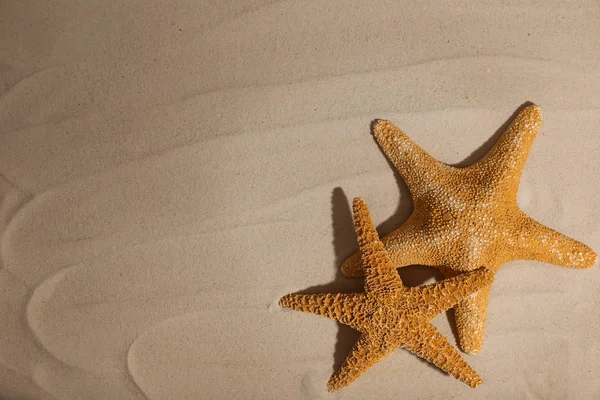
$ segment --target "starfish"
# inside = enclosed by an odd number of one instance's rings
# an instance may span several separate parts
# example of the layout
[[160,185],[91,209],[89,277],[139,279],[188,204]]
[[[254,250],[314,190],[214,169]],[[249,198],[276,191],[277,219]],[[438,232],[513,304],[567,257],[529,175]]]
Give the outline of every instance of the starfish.
[[494,273],[483,268],[430,285],[410,288],[404,287],[396,269],[391,262],[372,222],[367,206],[360,197],[353,201],[354,222],[365,273],[365,292],[346,294],[293,294],[282,297],[279,304],[284,307],[325,316],[352,327],[362,333],[346,360],[328,382],[329,391],[336,391],[350,384],[372,366],[400,347],[408,350],[428,361],[472,387],[480,385],[482,380],[441,333],[429,321],[475,291],[492,283]]
[[[463,168],[453,167],[437,161],[423,150],[398,128],[384,120],[376,120],[373,124],[374,135],[383,151],[400,173],[410,190],[414,204],[414,211],[405,224],[382,239],[395,266],[422,265],[438,268],[446,278],[473,270],[483,265],[495,272],[505,263],[516,260],[535,260],[573,268],[585,268],[593,266],[597,260],[597,255],[592,249],[541,224],[521,211],[517,203],[517,192],[520,178],[528,153],[542,123],[541,111],[538,106],[531,104],[522,108],[495,145],[480,161]],[[491,284],[457,304],[454,308],[461,349],[469,354],[477,354],[483,344]],[[351,277],[364,276],[359,253],[355,253],[341,265],[343,275]]]

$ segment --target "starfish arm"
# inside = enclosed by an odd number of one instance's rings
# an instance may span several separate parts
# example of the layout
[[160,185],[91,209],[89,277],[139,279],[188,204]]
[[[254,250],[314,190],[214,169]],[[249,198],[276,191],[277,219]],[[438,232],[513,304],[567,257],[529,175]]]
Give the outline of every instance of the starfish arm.
[[404,339],[401,347],[432,363],[444,371],[470,386],[475,387],[479,386],[483,382],[477,373],[461,356],[458,352],[438,330],[432,325],[428,323],[419,327],[415,335],[411,336],[408,340]]
[[354,346],[351,352],[341,366],[340,369],[333,374],[328,383],[328,388],[330,392],[337,391],[350,384],[365,372],[372,366],[384,358],[397,348],[374,339],[363,333]]
[[433,318],[442,312],[450,308],[470,295],[482,288],[491,284],[494,279],[494,272],[484,268],[479,269],[456,276],[445,279],[437,283],[425,286],[421,286],[410,288],[408,292],[414,302],[428,320]]
[[589,247],[582,243],[568,237],[543,225],[532,218],[526,217],[520,231],[521,232],[520,239],[518,243],[517,256],[520,259],[534,260],[572,268],[587,268],[596,264],[597,260],[597,254]]
[[495,182],[505,182],[507,185],[507,192],[512,194],[516,197],[516,191],[518,187],[520,177],[523,169],[530,149],[541,126],[542,122],[541,109],[535,105],[528,105],[521,110],[508,127],[500,138],[489,152],[479,161],[468,168],[472,170],[479,171],[487,176],[485,178]]
[[412,195],[414,200],[427,191],[428,184],[431,180],[454,168],[436,160],[413,141],[404,133],[390,122],[385,120],[376,120],[373,125],[373,134],[387,157],[394,165],[407,185]]
[[362,293],[355,293],[345,294],[339,293],[337,294],[292,294],[282,297],[279,302],[281,307],[293,309],[299,311],[311,313],[327,317],[334,320],[338,321],[355,329],[360,330],[360,323],[365,319],[365,295]]
[[491,285],[488,285],[477,292],[467,297],[454,306],[454,312],[458,334],[460,347],[466,354],[475,355],[480,351],[484,342]]
[[[417,233],[411,231],[410,219],[398,229],[385,236],[381,240],[386,250],[394,268],[402,267],[410,265],[428,265],[429,261],[426,257],[427,251],[423,249],[427,244],[419,240]],[[356,252],[342,263],[341,267],[341,271],[344,276],[351,277],[364,277],[364,270],[360,252]]]
[[380,240],[371,218],[367,205],[362,198],[355,198],[353,202],[353,207],[354,221],[362,262],[365,268],[365,292],[369,295],[388,297],[396,295],[402,290],[403,285],[398,273],[392,264],[382,242]]

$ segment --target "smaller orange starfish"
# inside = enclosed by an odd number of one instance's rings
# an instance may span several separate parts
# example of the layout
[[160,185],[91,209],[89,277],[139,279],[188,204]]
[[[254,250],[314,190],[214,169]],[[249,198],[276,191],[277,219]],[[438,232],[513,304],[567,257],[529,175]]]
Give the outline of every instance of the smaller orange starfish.
[[410,351],[428,361],[472,387],[480,385],[483,381],[448,341],[430,322],[435,316],[448,309],[474,292],[490,284],[494,278],[493,272],[483,268],[441,281],[432,285],[409,288],[404,287],[396,269],[392,264],[372,222],[367,206],[361,197],[353,200],[354,222],[365,275],[365,292],[346,294],[304,294],[288,295],[281,298],[279,304],[284,307],[320,315],[336,320],[363,333],[343,364],[327,383],[330,392],[336,391],[350,384],[372,366],[400,347]]

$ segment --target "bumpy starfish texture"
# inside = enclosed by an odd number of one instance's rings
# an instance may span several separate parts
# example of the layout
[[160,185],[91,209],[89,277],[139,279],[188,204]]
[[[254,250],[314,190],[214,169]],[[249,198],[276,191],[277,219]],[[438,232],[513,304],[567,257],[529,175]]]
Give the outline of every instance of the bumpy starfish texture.
[[[447,278],[483,266],[496,272],[505,263],[515,260],[535,260],[575,268],[593,267],[597,260],[597,255],[592,249],[539,223],[520,210],[516,200],[519,181],[529,151],[541,125],[541,109],[533,104],[522,109],[489,153],[478,162],[463,168],[457,168],[438,162],[387,120],[377,120],[373,127],[374,136],[387,156],[397,168],[410,190],[414,204],[414,211],[406,223],[382,239],[395,267],[419,264],[438,268]],[[490,285],[459,303],[454,309],[456,318],[460,346],[466,353],[477,354],[483,344],[490,291]],[[360,254],[356,253],[344,262],[341,267],[343,275],[353,277],[363,276]]]
[[365,273],[365,292],[348,294],[294,294],[281,297],[279,304],[284,307],[320,315],[336,320],[363,333],[338,371],[334,373],[328,383],[329,391],[336,391],[350,384],[372,366],[400,347],[410,351],[430,362],[472,387],[480,385],[483,381],[448,341],[430,322],[435,316],[448,309],[468,295],[492,283],[494,273],[483,268],[430,285],[410,288],[404,287],[396,269],[392,264],[373,224],[366,205],[362,199],[358,198],[353,203],[354,221]]

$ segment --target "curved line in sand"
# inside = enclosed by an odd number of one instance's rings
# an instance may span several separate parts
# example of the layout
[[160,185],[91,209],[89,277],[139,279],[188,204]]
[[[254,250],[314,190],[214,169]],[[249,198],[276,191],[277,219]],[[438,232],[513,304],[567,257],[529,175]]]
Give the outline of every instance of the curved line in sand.
[[181,318],[189,315],[193,315],[198,314],[203,312],[201,311],[195,311],[177,315],[166,319],[152,325],[141,331],[131,343],[127,351],[126,362],[126,370],[132,381],[139,390],[149,399],[150,397],[147,392],[143,389],[142,385],[136,377],[136,373],[134,372],[134,368],[132,368],[132,351],[134,351],[136,346],[140,341],[142,339],[148,335],[153,331],[159,327],[165,325],[169,323],[173,320]]
[[70,369],[91,374],[92,372],[71,364],[58,355],[51,351],[49,347],[45,344],[41,334],[38,331],[32,312],[32,306],[39,303],[43,303],[44,298],[40,299],[37,298],[43,296],[40,292],[40,290],[45,289],[46,286],[60,279],[69,270],[76,267],[76,265],[63,268],[52,275],[37,285],[25,303],[25,311],[24,316],[27,327],[31,333],[40,349],[44,351],[49,356],[57,361],[62,365]]

